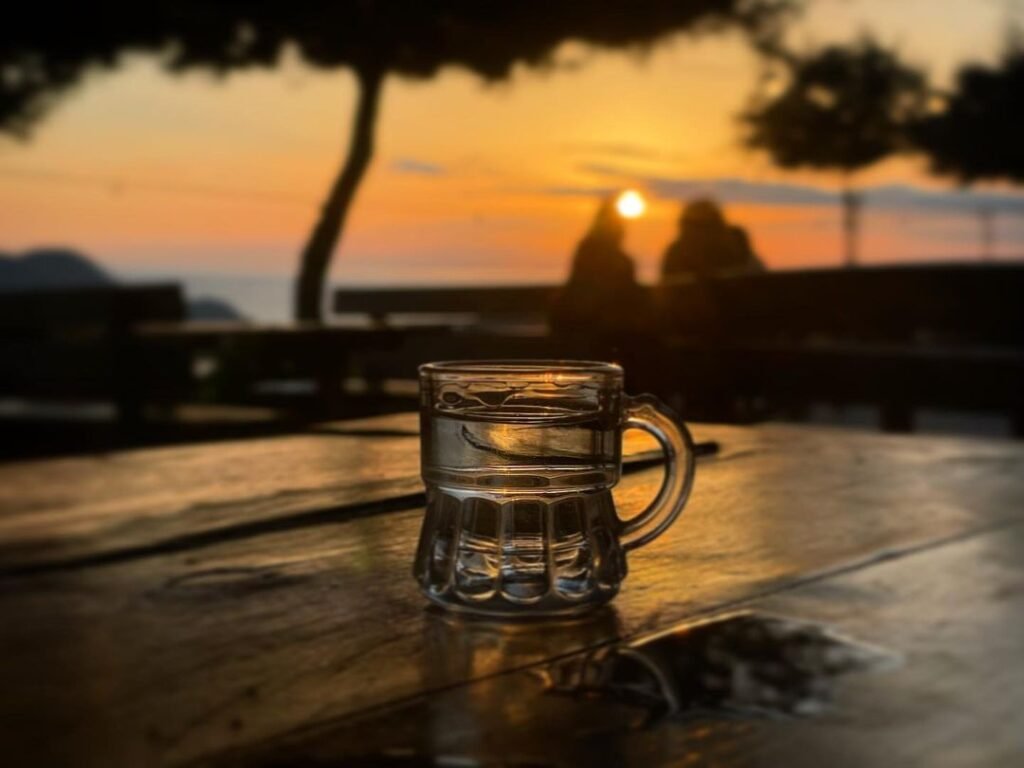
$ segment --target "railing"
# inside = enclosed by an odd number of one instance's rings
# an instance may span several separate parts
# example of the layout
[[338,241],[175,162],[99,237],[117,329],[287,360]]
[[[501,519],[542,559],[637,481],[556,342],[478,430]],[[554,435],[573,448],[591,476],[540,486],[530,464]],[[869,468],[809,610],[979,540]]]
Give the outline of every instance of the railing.
[[152,286],[0,295],[0,397],[68,400],[101,398],[115,403],[123,424],[134,425],[146,405],[198,400],[279,409],[292,423],[415,406],[416,367],[425,360],[498,358],[601,358],[623,362],[632,391],[650,390],[673,402],[688,418],[729,421],[800,416],[816,403],[875,405],[886,429],[913,429],[915,411],[928,407],[1009,415],[1015,434],[1024,433],[1024,264],[913,266],[783,272],[680,282],[644,289],[653,323],[647,330],[615,333],[599,325],[574,334],[550,334],[545,321],[559,287],[546,286],[342,289],[334,295],[334,305],[345,326],[183,324],[183,300],[178,286]]
[[[1016,435],[1024,431],[1024,263],[991,265],[934,265],[788,271],[700,280],[690,279],[645,289],[656,318],[648,332],[614,337],[597,331],[572,337],[549,334],[542,323],[559,288],[552,286],[465,288],[346,288],[334,293],[334,310],[344,315],[364,314],[378,324],[407,330],[407,339],[387,355],[367,356],[363,368],[378,379],[414,377],[416,366],[427,359],[505,357],[599,357],[623,360],[637,384],[670,398],[692,418],[739,420],[801,413],[814,402],[866,403],[878,406],[885,429],[912,429],[914,410],[927,407],[996,412],[1010,416]],[[415,320],[428,317],[440,324],[447,317],[459,332],[444,336],[416,332]]]

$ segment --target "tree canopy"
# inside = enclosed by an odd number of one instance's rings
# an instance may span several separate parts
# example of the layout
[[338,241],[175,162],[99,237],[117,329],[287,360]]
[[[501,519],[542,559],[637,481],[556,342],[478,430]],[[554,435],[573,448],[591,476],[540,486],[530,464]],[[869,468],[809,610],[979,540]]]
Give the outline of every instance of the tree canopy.
[[935,172],[954,176],[964,183],[985,179],[1024,182],[1024,57],[1024,47],[1017,43],[1009,47],[998,66],[972,64],[962,67],[957,74],[954,89],[946,96],[942,109],[920,120],[911,131],[912,142],[926,153]]
[[476,0],[406,0],[272,1],[207,3],[190,0],[157,0],[146,4],[72,3],[56,11],[48,4],[28,4],[19,9],[17,21],[0,27],[0,129],[24,136],[49,108],[89,71],[117,67],[122,53],[133,51],[162,53],[169,72],[198,67],[226,73],[243,67],[274,67],[286,45],[293,45],[305,62],[319,68],[349,67],[359,71],[378,70],[415,78],[433,77],[442,66],[462,66],[489,80],[505,79],[516,64],[545,65],[558,44],[571,39],[606,47],[642,47],[680,31],[699,32],[732,23],[752,28],[790,3],[785,0],[623,0],[593,1],[521,0],[511,3],[487,3]]
[[749,130],[746,141],[749,146],[767,151],[778,165],[788,168],[811,167],[851,173],[875,163],[905,144],[905,129],[909,121],[919,114],[925,100],[925,79],[919,72],[903,63],[891,52],[869,37],[864,37],[851,46],[830,46],[806,56],[786,57],[785,87],[776,95],[760,94],[744,117]]
[[835,45],[801,56],[776,49],[775,55],[784,68],[784,86],[776,93],[759,93],[743,118],[747,128],[746,145],[766,151],[777,165],[784,168],[807,167],[840,171],[843,177],[844,232],[847,264],[855,263],[860,197],[849,185],[850,175],[907,146],[906,128],[921,114],[927,95],[924,75],[901,62],[896,55],[866,35],[850,46]]

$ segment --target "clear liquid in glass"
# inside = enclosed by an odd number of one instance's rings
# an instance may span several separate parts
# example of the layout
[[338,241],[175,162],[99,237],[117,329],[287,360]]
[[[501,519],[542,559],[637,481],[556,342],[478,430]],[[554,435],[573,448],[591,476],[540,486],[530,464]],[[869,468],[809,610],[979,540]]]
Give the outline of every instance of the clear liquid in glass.
[[427,508],[414,570],[424,592],[434,601],[453,607],[498,614],[533,613],[570,613],[586,610],[613,597],[627,569],[617,535],[617,523],[610,490],[619,477],[621,431],[611,414],[540,409],[535,413],[502,414],[500,422],[493,414],[426,411],[422,421],[422,467],[427,490]]

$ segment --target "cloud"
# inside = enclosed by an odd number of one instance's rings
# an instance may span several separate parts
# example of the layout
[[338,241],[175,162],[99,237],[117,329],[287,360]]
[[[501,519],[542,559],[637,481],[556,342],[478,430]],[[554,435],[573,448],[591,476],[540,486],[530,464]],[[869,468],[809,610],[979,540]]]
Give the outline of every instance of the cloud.
[[834,205],[839,198],[835,193],[813,187],[784,183],[751,182],[737,178],[701,179],[676,179],[652,178],[644,182],[659,197],[686,199],[698,196],[710,196],[726,202],[737,202],[749,204],[811,206]]
[[652,147],[624,142],[569,142],[562,145],[565,149],[575,153],[611,157],[620,159],[661,161],[666,160],[678,160],[681,156],[675,153],[671,153]]
[[[808,185],[780,182],[761,182],[732,177],[703,178],[673,177],[640,174],[617,166],[590,163],[579,166],[580,170],[597,175],[621,179],[623,184],[641,184],[658,197],[682,200],[703,196],[713,197],[723,202],[755,205],[832,206],[839,202],[839,194],[836,190]],[[1024,212],[1024,193],[963,190],[934,190],[906,184],[888,184],[859,187],[867,205],[893,209],[919,209],[954,212],[974,212],[982,208],[995,211]]]
[[399,173],[430,176],[437,176],[446,174],[446,169],[441,165],[412,158],[404,157],[395,160],[391,165],[392,170]]
[[621,191],[621,187],[611,186],[553,186],[542,189],[545,194],[560,196],[573,196],[599,198],[609,197],[614,195]]
[[980,209],[1011,212],[1024,212],[1024,198],[1022,194],[965,190],[943,191],[935,191],[907,185],[882,185],[866,188],[868,203],[898,208],[921,208],[962,212],[969,211],[974,212]]

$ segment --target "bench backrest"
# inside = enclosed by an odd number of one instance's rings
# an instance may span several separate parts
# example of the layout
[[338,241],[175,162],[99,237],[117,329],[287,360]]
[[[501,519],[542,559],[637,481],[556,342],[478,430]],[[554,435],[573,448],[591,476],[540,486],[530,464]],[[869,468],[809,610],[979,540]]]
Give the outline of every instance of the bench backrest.
[[[882,266],[856,269],[784,271],[716,279],[708,283],[722,335],[730,340],[783,339],[795,341],[818,338],[900,344],[928,341],[967,345],[1024,347],[1024,264],[982,265]],[[684,286],[670,303],[684,303],[691,286]]]
[[366,315],[379,322],[393,320],[397,316],[425,316],[435,318],[456,315],[465,315],[485,323],[496,319],[517,322],[543,322],[558,286],[532,286],[385,288],[349,288],[336,290],[334,297],[334,312],[343,315]]
[[[951,264],[784,271],[716,278],[704,282],[686,278],[649,290],[663,317],[663,332],[706,335],[731,341],[832,339],[902,344],[929,340],[974,345],[1024,346],[1024,264]],[[350,288],[338,290],[333,298],[336,313],[363,314],[382,322],[401,316],[430,316],[441,323],[446,316],[467,315],[485,324],[495,320],[543,321],[558,286],[518,286],[471,288]]]
[[184,318],[184,303],[180,287],[172,284],[0,293],[0,395],[15,395],[33,398],[46,397],[88,398],[110,396],[124,387],[121,379],[132,374],[126,350],[134,326],[147,322],[180,321]]

